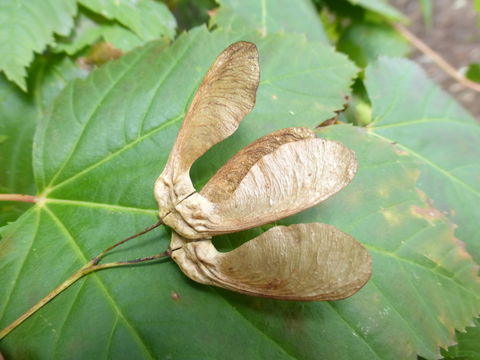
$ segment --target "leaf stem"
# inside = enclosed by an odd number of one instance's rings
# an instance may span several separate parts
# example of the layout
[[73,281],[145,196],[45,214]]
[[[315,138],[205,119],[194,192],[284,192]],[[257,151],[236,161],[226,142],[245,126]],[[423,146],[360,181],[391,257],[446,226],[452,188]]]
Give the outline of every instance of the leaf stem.
[[138,237],[158,227],[164,223],[161,219],[160,221],[145,229],[140,232],[118,242],[104,250],[95,257],[92,261],[94,261],[94,265],[96,265],[104,255],[112,250],[118,246],[123,244],[128,241]]
[[427,56],[439,67],[446,73],[457,81],[464,86],[470,89],[475,91],[480,92],[480,84],[470,80],[465,77],[436,52],[425,43],[417,37],[404,26],[400,24],[392,24],[393,27],[414,46],[423,53]]
[[0,201],[7,201],[26,202],[35,203],[37,200],[36,196],[31,195],[19,194],[0,194]]
[[13,330],[50,301],[81,278],[86,275],[92,272],[108,268],[126,266],[164,258],[166,257],[170,257],[171,253],[170,249],[161,253],[150,256],[124,261],[118,261],[102,264],[98,264],[104,255],[116,247],[130,240],[146,233],[161,225],[164,222],[161,221],[140,232],[114,244],[100,253],[73,274],[30,308],[19,317],[3,329],[0,332],[0,341]]

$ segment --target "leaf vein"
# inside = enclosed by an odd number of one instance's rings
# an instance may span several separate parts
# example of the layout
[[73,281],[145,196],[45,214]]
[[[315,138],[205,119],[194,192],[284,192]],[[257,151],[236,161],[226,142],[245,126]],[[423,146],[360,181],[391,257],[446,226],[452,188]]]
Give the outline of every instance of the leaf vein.
[[[432,168],[445,176],[453,182],[457,183],[463,187],[476,195],[480,197],[480,192],[475,189],[469,185],[459,178],[451,174],[446,170],[418,153],[407,147],[404,145],[398,144],[396,145],[400,147]],[[371,134],[390,143],[393,141],[385,137],[374,132],[371,132]]]
[[[50,181],[48,186],[52,186],[52,185],[70,161],[85,133],[85,129],[97,111],[100,109],[101,105],[111,93],[111,92],[116,86],[129,72],[136,64],[141,61],[146,50],[144,50],[134,61],[125,68],[117,78],[107,89],[102,95],[98,102],[86,117],[86,121],[84,122],[82,130],[79,134],[69,153],[65,159],[62,164],[56,172],[52,177]],[[72,84],[72,93],[74,92],[74,88]]]
[[361,331],[357,331],[349,321],[342,316],[342,315],[330,301],[326,302],[333,311],[342,321],[344,323],[352,330],[353,330],[355,334],[358,334],[358,337],[362,340],[364,344],[366,344],[369,350],[375,355],[377,359],[381,360],[382,358],[377,352],[369,343],[365,338],[362,333]]
[[[126,327],[136,342],[140,345],[147,356],[153,360],[155,357],[145,343],[135,327],[130,322],[123,313],[116,301],[109,292],[103,281],[96,273],[93,273],[88,276],[94,279],[105,298],[107,302],[109,302],[113,309],[126,325]],[[43,208],[49,215],[68,241],[80,260],[85,263],[89,260],[87,257],[79,246],[70,232],[56,215],[48,207],[44,206]]]
[[17,225],[19,226],[27,219],[32,215],[30,214],[37,214],[36,219],[35,230],[32,235],[32,240],[30,245],[26,253],[26,254],[21,263],[19,269],[12,282],[12,286],[11,291],[7,292],[9,293],[2,311],[2,319],[5,314],[5,312],[9,305],[13,294],[21,274],[24,271],[25,265],[27,261],[28,255],[33,247],[35,240],[39,227],[39,213],[33,211],[23,218]]
[[214,287],[210,287],[214,292],[218,294],[221,299],[233,310],[243,319],[251,326],[255,329],[267,339],[273,343],[279,348],[289,357],[293,359],[297,359],[296,358],[288,352],[282,345],[262,330],[243,314],[230,302],[215,288]]

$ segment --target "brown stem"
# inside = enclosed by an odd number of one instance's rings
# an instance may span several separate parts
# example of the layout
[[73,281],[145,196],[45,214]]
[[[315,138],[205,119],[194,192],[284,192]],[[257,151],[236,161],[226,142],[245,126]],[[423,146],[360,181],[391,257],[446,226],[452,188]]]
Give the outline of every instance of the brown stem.
[[0,194],[0,201],[7,201],[22,202],[26,202],[35,203],[37,199],[36,196],[31,195],[17,194]]
[[170,249],[164,252],[150,256],[124,261],[118,261],[102,264],[98,264],[102,257],[108,252],[114,248],[128,241],[154,229],[162,224],[160,220],[159,222],[144,230],[117,243],[101,252],[54,289],[30,308],[14,321],[0,331],[0,340],[2,339],[28,318],[54,298],[82,277],[94,271],[115,267],[126,266],[154,260],[168,257],[172,254]]
[[140,232],[118,242],[108,248],[104,250],[99,254],[92,260],[94,263],[96,265],[104,255],[112,250],[118,246],[123,244],[128,241],[138,237],[154,229],[163,224],[163,220],[159,220],[158,222],[151,226],[145,229]]
[[480,83],[477,83],[466,78],[436,52],[421,40],[417,37],[404,26],[400,24],[392,24],[393,27],[401,34],[413,45],[427,56],[438,66],[449,75],[456,80],[461,84],[466,87],[470,89],[475,91],[480,92]]

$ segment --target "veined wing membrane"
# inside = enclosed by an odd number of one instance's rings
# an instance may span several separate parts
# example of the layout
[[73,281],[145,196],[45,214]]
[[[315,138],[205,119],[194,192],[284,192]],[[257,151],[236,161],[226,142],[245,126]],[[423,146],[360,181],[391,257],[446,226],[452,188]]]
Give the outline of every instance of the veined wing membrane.
[[[371,259],[366,249],[355,239],[330,225],[315,223],[275,227],[228,253],[219,253],[209,240],[186,242],[180,249],[173,252],[172,256],[185,274],[194,280],[206,284],[217,286],[246,294],[288,300],[307,300],[311,301],[343,299],[358,291],[368,280],[371,274]],[[174,234],[173,243],[182,244],[178,234]]]
[[[177,207],[185,220],[196,232],[209,236],[238,231],[258,226],[281,219],[313,206],[333,195],[347,185],[353,178],[357,169],[357,162],[353,152],[341,144],[330,140],[315,138],[312,131],[304,128],[289,128],[272,133],[258,140],[242,150],[229,161],[205,186],[198,195],[187,199]],[[210,204],[201,208],[207,216],[196,218],[188,215],[194,204],[205,202],[205,198]],[[261,154],[257,158],[250,154]]]
[[194,161],[214,145],[231,135],[238,127],[240,122],[252,109],[255,103],[256,93],[259,81],[259,73],[258,52],[256,46],[252,43],[240,41],[231,45],[220,54],[210,68],[199,87],[188,110],[164,170],[155,184],[155,195],[160,207],[160,217],[164,216],[171,211],[176,204],[195,191],[189,177],[189,171]]

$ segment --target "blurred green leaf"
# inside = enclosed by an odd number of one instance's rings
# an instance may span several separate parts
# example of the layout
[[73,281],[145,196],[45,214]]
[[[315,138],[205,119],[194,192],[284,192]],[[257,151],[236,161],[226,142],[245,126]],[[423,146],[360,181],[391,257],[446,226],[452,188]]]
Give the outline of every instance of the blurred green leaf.
[[468,327],[466,332],[457,332],[457,336],[458,344],[451,347],[446,350],[442,350],[442,354],[446,360],[475,360],[480,359],[480,319],[478,318],[474,320],[474,321],[471,327]]
[[448,214],[457,225],[456,235],[467,244],[467,248],[477,262],[480,262],[480,234],[476,218],[480,218],[480,150],[480,125],[465,110],[428,78],[418,66],[408,60],[382,58],[375,64],[369,66],[366,71],[366,87],[370,97],[373,109],[373,125],[369,126],[369,131],[380,138],[396,143],[399,150],[415,158],[420,168],[419,188],[431,198],[435,207]]
[[27,90],[25,78],[27,74],[26,69],[33,60],[34,52],[40,53],[50,44],[54,43],[53,34],[67,35],[73,25],[73,17],[76,12],[76,5],[75,0],[18,0],[14,1],[0,0],[0,54],[0,71],[4,72],[9,80],[13,81],[25,91]]
[[377,24],[365,22],[361,23],[354,23],[345,29],[337,44],[337,49],[342,52],[347,54],[358,66],[365,67],[371,62],[375,60],[380,56],[384,55],[391,56],[404,56],[408,54],[409,50],[409,45],[406,40],[391,27],[385,24]]
[[78,2],[92,11],[99,14],[108,19],[117,21],[134,32],[143,42],[156,39],[162,36],[166,36],[172,40],[175,35],[176,23],[175,19],[168,9],[166,5],[160,2],[152,0],[138,0],[134,1],[126,0],[78,0]]
[[352,4],[361,6],[367,9],[377,13],[393,20],[400,21],[406,21],[406,19],[403,14],[402,14],[392,6],[388,4],[388,1],[384,0],[349,0]]
[[431,0],[419,0],[422,12],[423,17],[425,24],[427,27],[431,27],[432,25],[432,5]]
[[217,5],[215,0],[198,0],[194,1],[188,0],[167,0],[168,7],[170,8],[178,22],[178,30],[187,30],[199,25],[206,24],[209,18],[209,12],[213,10]]
[[480,82],[480,64],[478,63],[473,63],[469,65],[466,72],[466,77],[471,80],[476,82]]
[[329,43],[318,14],[310,0],[265,0],[261,1],[255,0],[218,0],[220,7],[217,14],[212,17],[212,24],[227,30],[241,31],[254,30],[264,35],[271,34],[277,32],[289,32],[302,33],[306,34],[307,38],[312,41],[319,41],[323,43]]
[[79,15],[76,19],[76,26],[68,37],[64,37],[59,40],[54,49],[57,52],[65,52],[70,55],[76,54],[87,47],[102,41],[109,43],[115,49],[128,51],[149,41],[160,38],[173,39],[175,35],[176,23],[175,19],[168,9],[165,4],[149,0],[143,0],[132,2],[128,0],[117,2],[113,2],[106,0],[81,0],[80,2],[90,10],[81,7]]
[[70,55],[74,55],[88,46],[92,45],[101,40],[111,43],[114,48],[119,49],[124,51],[128,51],[146,42],[139,38],[135,33],[116,22],[112,21],[106,21],[98,22],[91,18],[81,13],[77,19],[75,28],[68,38],[64,38],[59,40],[54,49],[57,52],[64,52]]

